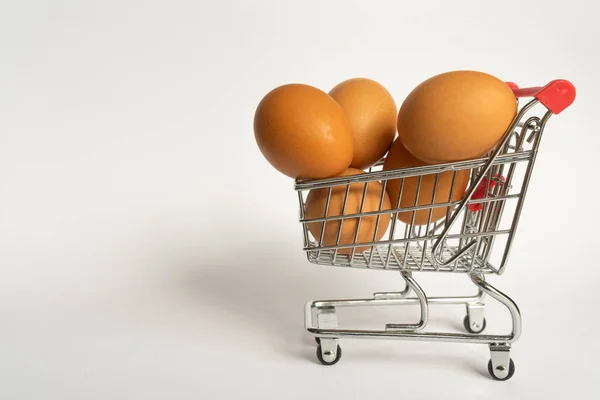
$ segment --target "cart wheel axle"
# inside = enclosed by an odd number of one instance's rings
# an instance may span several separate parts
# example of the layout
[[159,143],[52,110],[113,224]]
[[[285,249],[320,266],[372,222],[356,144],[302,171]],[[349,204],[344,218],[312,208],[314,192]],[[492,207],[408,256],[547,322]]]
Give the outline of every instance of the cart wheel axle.
[[[496,380],[503,381],[505,381],[509,379],[514,375],[515,369],[515,365],[512,359],[510,359],[509,364],[509,368],[508,375],[502,378],[499,378],[496,374],[492,364],[491,358],[488,364],[488,371],[492,378]],[[504,367],[500,366],[496,367],[500,371],[504,371]]]
[[486,327],[486,321],[484,317],[481,324],[482,325],[476,324],[474,327],[474,324],[471,324],[469,316],[467,314],[464,319],[464,326],[466,330],[470,333],[475,334],[481,333]]
[[325,351],[325,354],[323,354],[321,345],[319,344],[317,348],[316,354],[318,359],[322,364],[327,366],[336,364],[341,358],[342,354],[341,348],[338,344],[335,352],[328,350]]

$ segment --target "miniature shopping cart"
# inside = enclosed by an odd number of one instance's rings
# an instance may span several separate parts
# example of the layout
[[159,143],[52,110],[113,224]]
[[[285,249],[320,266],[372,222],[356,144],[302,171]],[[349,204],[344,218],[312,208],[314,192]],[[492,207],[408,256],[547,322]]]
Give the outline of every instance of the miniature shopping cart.
[[[338,339],[346,338],[398,339],[488,344],[492,355],[487,368],[491,376],[498,380],[508,380],[514,373],[515,368],[510,356],[511,345],[521,335],[521,316],[515,301],[485,281],[486,274],[503,274],[515,235],[543,132],[550,117],[563,111],[575,100],[575,88],[569,81],[556,80],[543,87],[522,89],[509,82],[517,99],[531,97],[530,101],[523,105],[500,142],[486,157],[465,161],[383,171],[380,163],[365,174],[328,179],[297,181],[295,185],[300,205],[300,218],[304,234],[304,248],[311,263],[323,265],[399,272],[405,282],[405,288],[398,292],[375,293],[373,298],[363,299],[311,301],[305,307],[305,324],[307,331],[318,341],[317,356],[321,364],[332,365],[338,362],[342,354]],[[335,308],[368,305],[420,305],[420,320],[415,323],[390,323],[380,330],[340,329]],[[413,276],[413,272],[466,273],[479,290],[476,295],[462,297],[428,297]],[[437,176],[451,170],[454,177],[462,170],[470,170],[470,183],[463,197],[455,202],[451,193],[447,202],[440,203],[433,194],[430,204],[416,205],[422,179],[429,175]],[[362,219],[376,217],[375,237],[383,216],[391,214],[389,226],[381,240],[360,243],[356,235],[353,243],[340,244],[340,233],[335,244],[321,245],[326,223],[339,224],[340,231],[344,223],[353,223],[360,227]],[[468,333],[426,332],[430,304],[466,304],[464,325]],[[487,294],[508,308],[512,319],[512,332],[506,335],[487,335],[482,333],[486,326],[484,315],[484,298]],[[368,185],[373,182],[383,185],[379,210],[346,214],[346,203],[351,184],[360,184],[364,189],[360,210],[362,211]],[[390,180],[400,180],[400,194],[404,180],[418,178],[414,207],[400,207],[400,201],[383,210],[383,191]],[[322,188],[329,192],[323,217],[308,219],[305,214],[307,192]],[[409,224],[396,219],[397,214],[425,210],[430,212],[439,207],[446,208],[444,219],[417,227],[413,218]],[[326,216],[332,190],[338,190],[345,190],[343,210],[339,216]],[[314,237],[308,228],[311,223],[322,224],[321,237]]]

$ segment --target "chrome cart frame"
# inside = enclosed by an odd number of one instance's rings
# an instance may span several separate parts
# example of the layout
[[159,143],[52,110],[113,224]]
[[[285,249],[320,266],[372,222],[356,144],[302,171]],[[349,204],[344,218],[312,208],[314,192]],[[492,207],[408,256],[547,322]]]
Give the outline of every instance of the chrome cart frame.
[[[515,367],[510,355],[511,346],[521,335],[521,315],[515,301],[485,281],[485,274],[503,275],[523,206],[543,132],[550,117],[563,111],[575,100],[575,88],[569,81],[555,80],[543,87],[521,89],[509,82],[517,98],[534,97],[520,109],[501,141],[489,155],[480,159],[426,166],[391,170],[381,170],[382,162],[364,174],[317,180],[296,181],[295,188],[298,194],[304,237],[304,248],[311,263],[323,265],[399,272],[406,285],[404,290],[397,292],[375,293],[372,299],[322,300],[309,302],[305,308],[305,328],[318,341],[317,358],[325,365],[336,364],[341,356],[340,338],[392,339],[487,344],[492,355],[487,368],[491,376],[498,380],[508,380],[514,373]],[[381,330],[340,329],[335,309],[342,307],[420,305],[420,320],[415,323],[389,323]],[[413,272],[466,273],[478,289],[477,295],[461,297],[428,297],[413,276]],[[464,325],[468,333],[425,332],[429,317],[429,304],[466,304]],[[505,335],[488,335],[480,333],[486,328],[484,299],[486,295],[498,301],[509,310],[512,321],[512,331]],[[327,196],[324,215],[320,218],[306,218],[306,193],[314,190],[326,190]],[[358,231],[366,219],[375,220],[375,235],[384,216],[390,216],[389,228],[381,239],[364,242],[358,241]],[[451,194],[446,202],[435,201],[439,175],[449,171],[453,173]],[[363,210],[370,181],[383,185],[378,210]],[[452,201],[457,172],[470,170],[470,185],[461,200]],[[431,203],[416,205],[421,185],[425,176],[434,176],[435,181]],[[410,179],[417,179],[415,204],[411,207],[400,207],[403,185]],[[383,199],[387,183],[393,180],[400,180],[400,191],[397,204],[385,209]],[[342,215],[327,215],[334,188],[345,191]],[[346,213],[350,188],[362,190],[362,201],[359,212]],[[339,224],[336,244],[322,245],[327,223]],[[353,243],[340,242],[342,226],[349,221],[357,225]],[[415,213],[422,210],[429,211],[428,224],[416,226]],[[432,210],[443,207],[448,211],[441,221],[432,221]],[[396,218],[399,212],[412,212],[412,220],[405,225]],[[321,235],[312,235],[309,224],[319,224]],[[542,108],[541,118],[532,113],[537,108]]]

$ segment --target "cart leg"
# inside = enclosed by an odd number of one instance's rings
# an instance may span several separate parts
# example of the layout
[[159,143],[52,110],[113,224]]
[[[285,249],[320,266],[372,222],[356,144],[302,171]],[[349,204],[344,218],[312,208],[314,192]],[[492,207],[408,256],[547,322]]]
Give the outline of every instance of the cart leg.
[[506,341],[500,342],[490,342],[490,349],[491,357],[488,366],[488,371],[493,378],[497,380],[504,381],[510,379],[513,375],[515,371],[515,366],[510,356],[511,343],[515,342],[520,337],[521,331],[521,314],[515,302],[506,295],[485,281],[484,276],[475,274],[470,277],[476,285],[481,288],[484,292],[504,305],[510,311],[513,325],[512,333],[506,337]]
[[428,300],[423,290],[414,279],[410,271],[403,271],[402,274],[407,286],[410,290],[414,291],[419,301],[421,314],[419,323],[415,324],[386,324],[386,330],[409,331],[415,332],[423,329],[427,325],[429,316],[428,311]]
[[522,324],[521,315],[518,307],[512,299],[505,294],[486,282],[484,276],[480,274],[473,274],[471,277],[472,281],[486,294],[503,304],[510,312],[513,326],[511,334],[506,337],[506,344],[515,342],[520,337]]
[[[341,357],[341,349],[338,343],[338,338],[317,338],[318,345],[317,350],[317,357],[323,365],[332,365],[338,362]],[[338,325],[336,313],[334,307],[326,307],[318,310],[317,318],[318,328],[321,329],[337,329]]]

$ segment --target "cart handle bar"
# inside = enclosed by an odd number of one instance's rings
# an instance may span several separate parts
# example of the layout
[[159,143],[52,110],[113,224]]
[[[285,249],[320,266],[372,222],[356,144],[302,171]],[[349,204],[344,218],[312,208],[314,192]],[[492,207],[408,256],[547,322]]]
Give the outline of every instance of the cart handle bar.
[[512,89],[517,98],[524,97],[533,97],[535,98],[554,114],[558,114],[570,106],[576,98],[576,89],[572,83],[566,80],[558,79],[550,82],[546,85],[542,87],[519,88],[514,82],[506,82],[508,86]]

